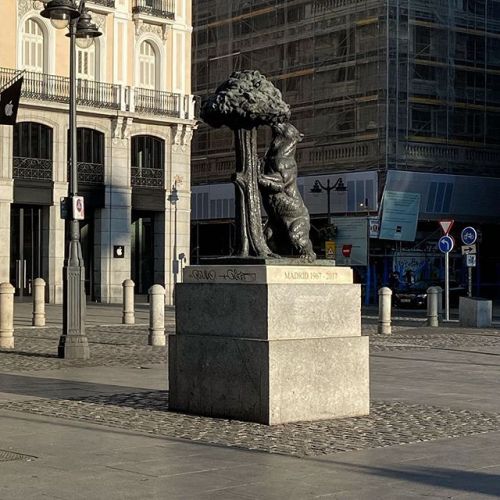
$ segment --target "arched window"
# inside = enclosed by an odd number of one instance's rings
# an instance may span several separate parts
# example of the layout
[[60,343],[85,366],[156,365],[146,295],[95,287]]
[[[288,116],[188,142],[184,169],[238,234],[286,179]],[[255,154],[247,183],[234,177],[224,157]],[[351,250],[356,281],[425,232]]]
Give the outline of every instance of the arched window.
[[23,68],[29,71],[40,72],[44,72],[45,68],[45,58],[44,35],[40,24],[34,19],[31,18],[26,20],[24,25],[22,54],[23,58]]
[[165,144],[163,140],[152,136],[144,135],[141,135],[132,137],[131,146],[131,182],[132,186],[143,186],[164,188],[164,154]]
[[15,125],[13,137],[13,177],[18,178],[41,179],[48,180],[52,180],[52,162],[53,140],[53,132],[51,128],[42,124],[31,122],[23,122]]
[[154,90],[157,88],[156,70],[156,53],[152,43],[145,41],[140,44],[139,63],[139,87]]
[[89,48],[85,49],[81,49],[77,47],[77,78],[87,80],[96,80],[96,47],[94,42]]

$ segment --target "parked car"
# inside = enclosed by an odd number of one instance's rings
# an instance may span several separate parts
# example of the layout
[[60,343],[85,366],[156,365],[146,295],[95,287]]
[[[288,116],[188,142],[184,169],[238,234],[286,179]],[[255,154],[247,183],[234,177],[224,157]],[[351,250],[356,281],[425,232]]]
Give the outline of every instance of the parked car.
[[[444,290],[444,282],[438,282],[418,281],[413,284],[409,285],[403,283],[395,290],[393,290],[393,303],[395,307],[406,308],[426,308],[427,302],[427,289],[432,286],[440,286]],[[466,291],[465,287],[455,282],[450,282],[450,307],[458,307],[459,299],[460,296],[466,296]],[[444,300],[444,291],[443,293],[443,302]]]

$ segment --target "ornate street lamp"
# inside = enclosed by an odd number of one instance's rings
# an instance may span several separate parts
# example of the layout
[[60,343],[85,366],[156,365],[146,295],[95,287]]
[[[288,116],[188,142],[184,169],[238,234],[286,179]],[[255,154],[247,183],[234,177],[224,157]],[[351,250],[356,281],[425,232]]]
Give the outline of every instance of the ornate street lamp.
[[322,184],[319,180],[315,180],[314,184],[310,191],[312,193],[320,193],[326,190],[327,194],[327,212],[328,224],[330,224],[331,210],[331,199],[330,194],[333,190],[337,192],[343,192],[347,191],[347,187],[344,184],[342,178],[338,178],[338,180],[332,185],[330,184],[330,180],[328,177],[326,186]]
[[69,27],[70,49],[70,65],[69,78],[70,82],[69,103],[69,155],[68,159],[69,193],[68,205],[70,212],[69,234],[68,249],[63,270],[63,329],[58,348],[58,356],[62,358],[75,359],[88,359],[90,355],[88,340],[85,334],[85,296],[84,285],[85,273],[80,241],[80,231],[79,220],[83,218],[83,203],[81,198],[77,196],[78,186],[76,124],[76,44],[82,48],[89,48],[95,38],[102,35],[93,23],[89,14],[85,7],[85,0],[80,0],[78,8],[73,0],[50,0],[46,5],[40,16],[50,19],[52,25],[58,29],[64,29]]
[[176,287],[178,279],[179,267],[179,261],[177,258],[177,204],[179,200],[177,185],[177,179],[173,185],[168,199],[174,208],[174,231],[173,254],[172,264],[173,278],[173,291],[172,295],[173,299],[173,303],[175,306],[176,296]]

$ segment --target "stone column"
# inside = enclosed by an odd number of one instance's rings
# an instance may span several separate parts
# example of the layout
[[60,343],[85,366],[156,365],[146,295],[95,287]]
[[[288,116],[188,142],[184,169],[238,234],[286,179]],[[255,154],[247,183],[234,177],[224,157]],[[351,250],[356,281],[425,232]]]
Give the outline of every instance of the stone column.
[[164,317],[165,303],[165,289],[160,285],[153,285],[149,290],[150,312],[150,322],[148,340],[148,345],[155,346],[166,346]]
[[11,218],[11,204],[13,200],[12,160],[12,127],[4,126],[0,126],[0,233],[2,237],[0,241],[0,282],[5,281],[10,281],[10,252],[11,230],[10,224]]
[[45,314],[45,290],[46,282],[41,278],[36,278],[33,282],[33,309],[32,326],[45,326],[46,317]]
[[[193,130],[192,125],[178,125],[172,128],[172,140],[170,146],[170,163],[165,187],[167,198],[165,204],[164,224],[165,230],[165,248],[164,252],[165,266],[164,280],[166,291],[166,304],[173,304],[174,284],[182,282],[181,267],[179,260],[179,255],[184,253],[186,260],[182,265],[189,265],[190,249],[190,219],[191,213],[190,168],[190,149]],[[167,199],[174,185],[176,186],[177,194],[179,198],[175,206]]]
[[123,305],[122,324],[135,324],[134,301],[134,289],[135,285],[131,278],[123,281]]
[[383,287],[378,291],[379,299],[379,309],[378,334],[391,334],[391,310],[392,290],[387,287]]
[[14,349],[14,330],[13,326],[14,312],[14,297],[15,289],[11,284],[7,282],[0,283],[0,347],[4,349]]
[[42,214],[42,241],[44,242],[42,251],[44,267],[43,274],[46,279],[48,302],[54,304],[61,304],[63,301],[63,278],[62,274],[64,263],[64,258],[67,244],[65,238],[65,221],[61,219],[60,208],[60,200],[67,196],[68,190],[66,182],[54,182],[53,195],[54,201],[54,205],[43,209]]
[[[122,299],[122,282],[130,277],[131,263],[130,255],[131,245],[130,227],[131,223],[131,196],[129,154],[129,143],[128,136],[124,131],[124,125],[123,118],[119,117],[114,123],[112,140],[107,139],[107,144],[105,162],[106,167],[105,180],[105,208],[96,211],[95,224],[95,254],[94,261],[96,272],[96,296],[102,303],[120,303]],[[122,245],[124,249],[124,256],[116,259],[113,255],[114,246]]]

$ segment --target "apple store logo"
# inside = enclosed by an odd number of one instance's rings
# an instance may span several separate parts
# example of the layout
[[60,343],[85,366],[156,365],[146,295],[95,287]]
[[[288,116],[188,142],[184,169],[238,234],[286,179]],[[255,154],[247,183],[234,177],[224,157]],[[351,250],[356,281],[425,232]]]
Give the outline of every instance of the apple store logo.
[[124,258],[125,254],[125,249],[124,245],[115,245],[113,248],[113,254],[114,258]]

